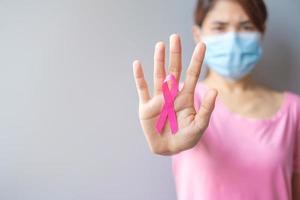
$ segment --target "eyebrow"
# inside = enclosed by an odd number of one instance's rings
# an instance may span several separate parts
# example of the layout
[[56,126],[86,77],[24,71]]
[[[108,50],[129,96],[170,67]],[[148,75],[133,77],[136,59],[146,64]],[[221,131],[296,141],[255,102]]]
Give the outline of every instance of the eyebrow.
[[251,24],[253,23],[249,20],[244,21],[240,22],[240,25],[244,25]]
[[222,21],[221,21],[213,21],[212,24],[217,25],[225,25],[229,23]]
[[[229,22],[219,21],[213,21],[212,24],[217,25],[227,25],[228,23]],[[244,20],[246,21],[241,21],[240,24],[241,25],[253,24],[252,23],[250,20]]]

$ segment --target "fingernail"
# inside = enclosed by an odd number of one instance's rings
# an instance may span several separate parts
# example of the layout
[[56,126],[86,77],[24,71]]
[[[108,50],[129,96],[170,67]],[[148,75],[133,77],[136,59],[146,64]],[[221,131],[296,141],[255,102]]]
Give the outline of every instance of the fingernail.
[[158,49],[164,46],[164,43],[161,41],[160,41],[156,43],[155,48],[156,49]]
[[133,63],[134,66],[140,64],[140,61],[138,60],[134,60]]
[[181,47],[180,36],[177,34],[172,34],[170,37],[170,48],[172,51],[173,52],[179,52],[181,51]]

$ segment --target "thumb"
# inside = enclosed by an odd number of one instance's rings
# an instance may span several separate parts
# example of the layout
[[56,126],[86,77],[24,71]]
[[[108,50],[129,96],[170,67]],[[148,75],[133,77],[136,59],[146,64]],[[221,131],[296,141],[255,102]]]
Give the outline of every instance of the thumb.
[[203,98],[202,99],[200,107],[195,117],[195,119],[200,129],[204,131],[207,127],[208,126],[212,111],[214,110],[216,98],[218,94],[218,91],[215,89],[209,89],[205,94]]

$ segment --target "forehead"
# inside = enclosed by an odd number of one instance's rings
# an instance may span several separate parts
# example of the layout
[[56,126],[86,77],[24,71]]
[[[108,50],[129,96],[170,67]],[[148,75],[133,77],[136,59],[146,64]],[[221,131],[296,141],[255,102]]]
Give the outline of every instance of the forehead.
[[220,21],[233,22],[237,22],[249,20],[249,18],[247,14],[244,10],[240,4],[232,0],[218,0],[212,8],[208,13],[205,19],[205,20],[210,21],[216,21],[214,20]]

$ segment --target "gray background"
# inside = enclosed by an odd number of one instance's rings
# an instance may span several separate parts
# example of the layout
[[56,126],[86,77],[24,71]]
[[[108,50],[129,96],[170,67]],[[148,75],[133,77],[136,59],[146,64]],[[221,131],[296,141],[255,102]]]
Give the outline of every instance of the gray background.
[[[54,200],[98,199],[105,200],[126,199],[163,200],[176,198],[175,190],[169,157],[151,155],[139,124],[137,113],[138,104],[132,72],[132,60],[139,58],[144,65],[146,75],[152,87],[152,63],[154,44],[160,40],[167,42],[169,35],[176,32],[182,36],[185,67],[194,47],[191,33],[192,13],[195,1],[169,0],[122,0],[104,0],[96,1],[88,0],[8,1],[0,0],[0,179],[0,200],[7,200]],[[257,79],[271,86],[300,93],[300,25],[300,1],[296,0],[274,1],[268,0],[270,19],[265,44],[265,56],[255,71]]]

